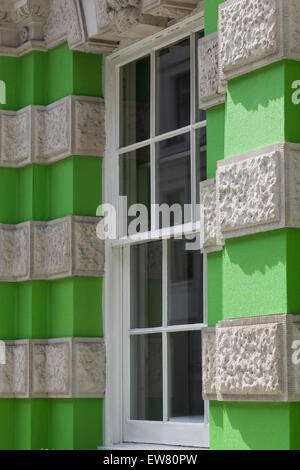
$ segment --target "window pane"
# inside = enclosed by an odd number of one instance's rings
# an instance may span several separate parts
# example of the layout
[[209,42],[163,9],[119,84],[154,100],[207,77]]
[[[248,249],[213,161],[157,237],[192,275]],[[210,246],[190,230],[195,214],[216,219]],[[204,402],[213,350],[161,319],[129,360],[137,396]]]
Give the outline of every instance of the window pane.
[[196,134],[196,200],[198,204],[200,201],[200,181],[206,180],[206,127],[197,129]]
[[190,40],[187,39],[174,45],[168,47],[159,51],[157,55],[157,76],[156,107],[156,133],[160,134],[183,127],[190,124]]
[[152,242],[150,243],[138,245],[131,247],[130,256],[131,284],[131,290],[130,294],[131,298],[130,306],[131,312],[131,328],[142,328],[157,327],[162,325],[162,242]]
[[196,122],[200,121],[204,121],[206,118],[206,112],[205,110],[199,109],[199,83],[198,79],[199,75],[199,66],[201,66],[198,61],[198,40],[204,36],[204,32],[201,32],[196,35],[196,85],[196,97],[195,95],[196,101]]
[[[184,204],[190,204],[191,200],[191,186],[190,163],[190,134],[186,133],[160,142],[156,147],[158,163],[157,168],[157,182],[158,198],[159,204],[167,203],[170,207],[174,204],[179,204],[181,209],[182,215],[184,214]],[[174,216],[171,220],[170,225],[175,225]],[[160,223],[160,226],[166,226],[166,223]],[[182,217],[179,223],[183,222]]]
[[137,420],[152,420],[161,421],[163,416],[162,371],[162,338],[161,334],[152,334],[147,335],[131,336],[131,345],[130,349],[131,357],[131,411],[130,418]]
[[169,242],[168,259],[168,271],[169,275],[168,284],[168,325],[182,324],[202,323],[203,319],[203,258],[200,251],[190,251],[186,250],[186,239],[171,239]]
[[143,213],[139,213],[134,216],[128,216],[128,224],[135,218],[140,215],[141,224],[138,225],[137,230],[138,232],[147,231],[150,229],[150,221],[151,217],[150,208],[151,204],[150,181],[150,147],[147,146],[122,155],[119,158],[120,195],[127,196],[127,202],[128,208],[134,204],[142,204],[147,208],[147,212]]
[[148,56],[135,62],[130,63],[122,67],[120,71],[121,94],[120,99],[120,147],[125,146],[148,139],[150,135],[150,57]]
[[169,345],[169,406],[169,419],[173,421],[189,421],[204,422],[204,402],[202,398],[202,380],[201,345],[201,331],[191,331],[185,332],[172,333],[168,335]]

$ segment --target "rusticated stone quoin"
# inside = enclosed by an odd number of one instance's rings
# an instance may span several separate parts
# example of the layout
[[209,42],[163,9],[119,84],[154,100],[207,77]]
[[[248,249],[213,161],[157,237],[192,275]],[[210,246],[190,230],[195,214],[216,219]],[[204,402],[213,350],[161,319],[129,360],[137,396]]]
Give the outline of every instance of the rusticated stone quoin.
[[61,338],[57,339],[40,339],[9,341],[5,341],[6,357],[6,364],[0,366],[0,398],[84,398],[103,397],[105,393],[106,369],[105,344],[103,338]]
[[75,276],[88,276],[99,277],[104,275],[104,242],[96,236],[96,227],[100,219],[99,217],[77,216],[71,216],[46,222],[33,221],[15,225],[0,224],[0,281],[22,281],[32,279],[54,279]]
[[219,23],[218,27],[219,43],[219,63],[221,80],[226,80],[253,70],[284,58],[300,60],[299,31],[300,4],[298,0],[229,0],[219,5]]
[[201,208],[201,248],[202,252],[220,251],[224,239],[288,227],[300,228],[300,145],[288,143],[277,144],[244,154],[220,160],[218,164],[216,179],[216,190],[212,179],[200,185]]
[[199,97],[199,109],[207,109],[225,102],[226,87],[222,86],[219,79],[218,54],[218,41],[217,32],[199,39],[198,44],[198,65],[199,71],[198,75]]
[[72,155],[103,156],[105,143],[104,102],[102,98],[97,98],[70,96],[45,107],[39,106],[29,106],[17,112],[5,111],[0,111],[1,146],[0,151],[0,166],[21,167],[34,163],[43,164],[49,164]]
[[234,319],[219,322],[215,328],[211,327],[203,330],[202,355],[203,367],[203,398],[224,401],[300,401],[299,343],[300,337],[300,315],[283,314]]

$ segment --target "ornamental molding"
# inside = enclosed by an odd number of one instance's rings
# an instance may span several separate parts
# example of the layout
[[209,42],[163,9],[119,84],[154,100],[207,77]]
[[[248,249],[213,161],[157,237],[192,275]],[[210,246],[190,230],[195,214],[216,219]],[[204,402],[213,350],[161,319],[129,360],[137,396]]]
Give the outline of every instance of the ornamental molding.
[[67,41],[71,50],[103,54],[113,51],[121,43],[127,44],[158,32],[167,27],[170,22],[179,20],[203,7],[203,0],[13,0],[11,1],[4,1],[0,8],[0,55],[20,56],[31,50],[48,50],[62,43]]
[[236,237],[288,227],[300,229],[300,144],[286,143],[280,143],[241,155],[227,158],[219,161],[215,180],[200,183],[200,193],[201,201],[200,208],[202,216],[201,233],[201,252],[206,253],[221,250],[226,239]]
[[93,156],[103,156],[105,144],[105,117],[104,100],[100,98],[69,96],[47,106],[29,106],[18,111],[0,111],[0,166],[18,168],[35,163],[47,165],[72,155]]
[[280,314],[227,320],[218,322],[216,327],[210,327],[203,330],[202,335],[203,398],[208,400],[231,401],[300,401],[300,375],[298,353],[300,334],[300,315]]
[[219,43],[219,72],[221,81],[225,81],[231,78],[247,73],[274,62],[285,58],[295,60],[300,60],[300,32],[299,28],[300,14],[300,4],[298,0],[229,0],[219,5],[218,37]]
[[75,276],[100,277],[104,276],[104,242],[97,237],[96,232],[97,225],[101,219],[97,217],[81,216],[70,216],[46,222],[32,221],[14,225],[0,224],[0,282],[18,282],[30,280],[49,280]]
[[105,393],[106,371],[106,362],[105,343],[103,338],[60,338],[58,339],[39,339],[8,341],[4,341],[6,353],[6,363],[0,366],[0,398],[89,398],[104,397]]

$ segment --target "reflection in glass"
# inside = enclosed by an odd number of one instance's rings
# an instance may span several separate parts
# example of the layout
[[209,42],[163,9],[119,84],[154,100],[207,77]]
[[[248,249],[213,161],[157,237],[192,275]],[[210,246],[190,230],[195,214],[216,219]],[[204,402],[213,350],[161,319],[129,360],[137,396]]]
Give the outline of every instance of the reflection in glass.
[[202,370],[201,347],[201,331],[188,331],[186,332],[171,333],[168,335],[169,349],[169,368],[168,381],[169,385],[168,389],[169,399],[169,419],[173,421],[185,421],[204,422],[204,402],[202,398]]
[[[190,204],[191,200],[190,160],[190,133],[185,133],[158,143],[156,147],[158,163],[157,168],[157,180],[158,198],[159,204],[167,204],[170,206],[177,204],[181,205],[182,219],[179,223],[183,223],[184,208],[184,204]],[[177,224],[173,216],[169,225],[165,223],[161,220],[159,226],[164,226]]]
[[207,177],[206,174],[206,127],[204,127],[196,130],[196,201],[199,205],[200,199],[200,182],[206,180]]
[[171,239],[169,242],[168,256],[169,266],[168,273],[169,277],[168,282],[168,325],[178,325],[196,323],[203,323],[203,257],[200,251],[190,251],[186,250],[186,239]]
[[[195,97],[196,101],[196,122],[206,120],[206,111],[199,108],[199,88],[198,83],[199,83],[198,79],[199,75],[199,65],[201,68],[201,64],[199,64],[198,59],[198,54],[196,54],[196,93]],[[197,33],[196,36],[196,52],[198,49],[198,40],[204,36],[204,31],[200,32],[202,33]]]
[[121,96],[120,97],[120,146],[122,147],[148,139],[150,136],[150,57],[148,56],[137,61],[129,63],[120,69]]
[[130,350],[131,359],[130,376],[131,391],[130,410],[130,419],[139,420],[161,421],[163,417],[163,400],[162,371],[162,338],[161,334],[149,334],[147,335],[139,335],[131,337]]
[[[141,224],[137,227],[137,231],[148,231],[150,228],[151,213],[150,212],[151,201],[150,182],[150,147],[148,146],[120,155],[119,160],[120,196],[127,196],[127,204],[128,208],[134,204],[141,204],[146,205],[148,212],[143,219],[144,212],[141,215]],[[135,218],[141,214],[137,213],[136,216],[128,216],[128,224]]]
[[157,55],[157,80],[156,103],[156,134],[158,135],[190,124],[190,40],[187,39],[176,44],[160,50]]
[[132,246],[130,252],[130,263],[131,289],[130,296],[131,328],[144,328],[157,327],[162,325],[162,241]]

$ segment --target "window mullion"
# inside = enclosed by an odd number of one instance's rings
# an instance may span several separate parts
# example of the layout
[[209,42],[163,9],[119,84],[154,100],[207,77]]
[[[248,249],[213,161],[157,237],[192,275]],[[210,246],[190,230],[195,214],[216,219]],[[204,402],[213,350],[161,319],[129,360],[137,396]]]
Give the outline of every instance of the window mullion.
[[198,191],[196,179],[197,178],[196,171],[196,132],[193,128],[191,131],[190,138],[191,151],[190,152],[190,157],[191,179],[191,202],[192,206],[191,215],[191,221],[194,221],[193,222],[197,220],[196,215],[196,202],[197,200],[196,195],[196,191]]
[[[163,327],[166,327],[168,322],[168,251],[169,247],[168,240],[163,240],[163,251],[162,249],[163,257],[162,263],[163,277],[162,287],[163,301]],[[163,420],[166,421],[168,420],[168,336],[166,331],[162,332],[163,338],[163,400]]]
[[197,77],[196,70],[196,37],[195,33],[192,33],[190,37],[190,65],[191,87],[191,91],[190,95],[191,103],[191,124],[194,124],[196,121],[196,102],[195,98],[196,96],[196,75]]

